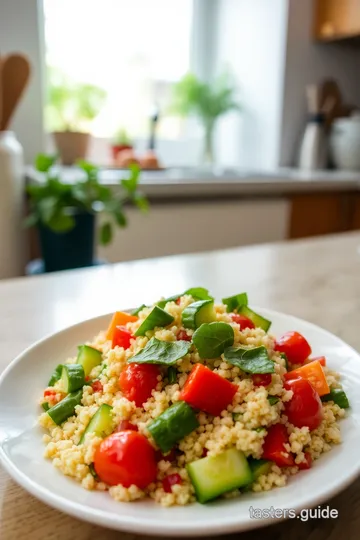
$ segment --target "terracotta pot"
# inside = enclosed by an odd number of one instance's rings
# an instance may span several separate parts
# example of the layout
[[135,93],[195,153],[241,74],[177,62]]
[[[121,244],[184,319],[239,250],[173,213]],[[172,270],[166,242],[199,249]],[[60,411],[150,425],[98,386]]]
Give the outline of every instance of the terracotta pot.
[[60,159],[63,165],[72,165],[78,159],[85,159],[86,157],[90,138],[90,134],[81,132],[63,131],[65,132],[54,132],[53,135]]
[[116,161],[118,153],[124,150],[131,150],[132,148],[132,146],[131,145],[121,144],[115,145],[115,144],[111,146],[111,149],[113,161]]

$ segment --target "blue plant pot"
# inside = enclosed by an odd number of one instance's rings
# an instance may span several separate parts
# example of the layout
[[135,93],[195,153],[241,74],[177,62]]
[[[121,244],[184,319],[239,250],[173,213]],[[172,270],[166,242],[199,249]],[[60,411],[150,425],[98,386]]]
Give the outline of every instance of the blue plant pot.
[[55,233],[41,224],[39,226],[39,236],[45,272],[49,272],[93,266],[94,262],[95,215],[88,213],[79,213],[74,215],[75,221],[75,226],[71,231],[63,233]]

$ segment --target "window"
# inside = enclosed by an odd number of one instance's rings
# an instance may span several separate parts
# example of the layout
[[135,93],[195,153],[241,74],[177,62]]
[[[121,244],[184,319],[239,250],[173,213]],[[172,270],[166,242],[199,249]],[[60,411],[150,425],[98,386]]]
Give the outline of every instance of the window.
[[99,86],[105,90],[107,95],[106,102],[99,115],[92,123],[91,132],[98,137],[108,137],[121,128],[126,128],[132,136],[142,137],[147,135],[149,114],[156,104],[163,113],[159,128],[159,138],[174,139],[181,136],[182,122],[177,118],[164,115],[168,105],[172,84],[184,75],[190,68],[192,19],[193,15],[193,0],[44,0],[46,55],[47,65],[59,70],[74,81]]

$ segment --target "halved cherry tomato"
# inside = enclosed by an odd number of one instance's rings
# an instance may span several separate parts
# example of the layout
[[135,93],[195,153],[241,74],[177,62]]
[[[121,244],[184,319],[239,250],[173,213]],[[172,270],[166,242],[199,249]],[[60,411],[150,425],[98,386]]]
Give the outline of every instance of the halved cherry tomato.
[[247,328],[253,329],[255,326],[254,324],[249,318],[244,315],[235,313],[231,313],[230,315],[232,319],[235,323],[239,325],[241,331]]
[[157,378],[161,372],[157,365],[147,364],[140,364],[132,363],[127,365],[125,369],[121,373],[119,377],[119,385],[125,397],[130,401],[134,401],[137,407],[141,407],[151,396],[152,392],[156,387],[158,381]]
[[310,453],[308,452],[304,452],[304,461],[300,462],[301,463],[296,464],[300,470],[306,470],[312,467],[312,458]]
[[112,341],[112,349],[116,346],[123,347],[125,350],[129,348],[131,344],[131,340],[136,338],[135,337],[125,326],[116,326],[114,330]]
[[324,368],[326,365],[326,357],[324,356],[320,356],[318,357],[309,358],[306,360],[306,364],[310,363],[314,361],[318,361]]
[[284,383],[285,389],[293,391],[293,396],[291,400],[285,404],[285,413],[287,416],[290,423],[299,428],[306,426],[311,430],[317,429],[323,419],[323,410],[321,401],[318,394],[309,381],[302,378],[289,380]]
[[270,426],[264,440],[263,451],[262,458],[273,461],[280,467],[293,466],[295,462],[292,454],[287,451],[284,445],[290,442],[286,428],[283,424],[278,423],[274,425]]
[[305,338],[298,332],[291,331],[286,333],[277,340],[275,344],[275,350],[286,354],[288,361],[292,364],[303,364],[308,357],[311,353],[311,348],[309,344]]
[[125,487],[129,487],[134,484],[141,489],[145,488],[156,479],[157,471],[157,466],[155,458],[155,451],[145,436],[135,431],[129,430],[115,433],[105,438],[100,444],[95,453],[94,462],[94,468],[101,481],[109,485],[116,485],[120,484]]
[[177,340],[191,341],[192,339],[192,337],[188,335],[185,329],[180,329],[177,334]]
[[263,386],[265,387],[271,384],[272,379],[271,374],[267,373],[269,374],[256,374],[252,375],[252,380],[254,385],[257,386]]
[[177,473],[176,473],[168,475],[164,478],[162,482],[163,488],[166,493],[172,493],[172,486],[177,484],[181,484],[182,482],[181,476]]
[[115,329],[118,326],[123,326],[127,324],[129,322],[134,322],[139,319],[138,318],[138,317],[125,312],[115,312],[113,316],[107,331],[106,334],[106,339],[111,340],[112,340]]
[[103,391],[103,387],[102,383],[98,380],[95,380],[91,385],[92,388],[94,392],[101,392]]
[[138,431],[138,429],[137,425],[133,424],[128,420],[121,420],[117,427],[115,431],[118,432],[129,430],[136,431]]
[[285,373],[284,379],[287,380],[295,379],[299,377],[308,380],[320,396],[328,394],[330,391],[324,372],[320,363],[318,360],[315,360],[298,368],[289,372]]
[[203,411],[215,416],[219,416],[221,411],[225,410],[232,401],[235,394],[237,392],[238,386],[226,380],[203,365],[199,363],[193,367],[180,394],[180,400],[183,400],[196,409]]

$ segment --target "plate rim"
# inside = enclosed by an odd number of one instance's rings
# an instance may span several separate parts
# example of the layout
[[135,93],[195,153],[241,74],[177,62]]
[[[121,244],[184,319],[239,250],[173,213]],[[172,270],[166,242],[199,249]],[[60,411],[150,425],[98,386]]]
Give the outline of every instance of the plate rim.
[[[228,534],[236,532],[242,532],[281,522],[288,518],[284,516],[280,519],[266,518],[254,520],[249,517],[237,522],[235,517],[231,519],[225,518],[224,523],[220,521],[209,530],[206,523],[182,524],[180,530],[167,522],[156,522],[156,530],[149,530],[149,527],[154,528],[154,522],[143,516],[140,521],[134,517],[123,514],[117,514],[114,521],[109,522],[109,516],[103,514],[102,510],[91,508],[84,504],[72,501],[43,487],[20,470],[8,457],[0,442],[0,462],[8,474],[24,489],[47,505],[78,519],[110,529],[139,534],[164,536],[171,535],[175,537],[204,536],[212,536],[218,534]],[[52,338],[91,321],[102,320],[111,316],[113,312],[84,319],[74,324],[69,325],[56,332],[50,333],[30,345],[14,358],[0,375],[0,388],[15,365],[21,362],[29,352]],[[321,495],[310,495],[306,497],[307,508],[311,508],[330,499],[348,487],[360,474],[360,459],[357,465],[343,480]],[[328,330],[299,317],[272,309],[254,306],[254,309],[265,315],[285,317],[290,323],[303,322],[309,327],[335,338],[353,352],[360,359],[360,354],[356,349]],[[304,508],[303,502],[291,503],[297,514]]]

